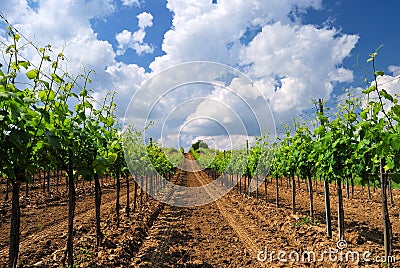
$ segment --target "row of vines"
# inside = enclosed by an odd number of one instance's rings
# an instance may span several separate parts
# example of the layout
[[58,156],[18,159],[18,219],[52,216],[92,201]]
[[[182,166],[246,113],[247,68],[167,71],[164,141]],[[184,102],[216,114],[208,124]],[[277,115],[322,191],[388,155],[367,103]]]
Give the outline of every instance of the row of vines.
[[[84,181],[94,181],[96,216],[96,230],[97,246],[101,245],[103,237],[100,226],[101,218],[101,189],[100,178],[107,174],[116,178],[117,196],[116,204],[117,222],[118,226],[120,206],[119,201],[121,178],[126,177],[128,198],[126,211],[129,216],[129,185],[130,173],[124,158],[121,125],[115,117],[116,105],[113,100],[116,93],[110,93],[100,102],[95,100],[92,96],[90,88],[92,72],[84,70],[82,74],[74,75],[68,74],[68,61],[63,53],[54,52],[50,45],[38,47],[17,31],[5,18],[1,17],[7,25],[8,38],[1,42],[2,60],[0,64],[0,144],[0,176],[11,186],[12,196],[8,267],[17,267],[21,232],[20,220],[21,216],[20,201],[22,184],[26,184],[26,194],[30,185],[34,185],[35,176],[40,178],[40,170],[47,170],[49,188],[51,172],[57,180],[65,174],[68,191],[68,234],[65,253],[62,261],[63,265],[67,262],[70,267],[74,266],[74,250],[73,245],[74,217],[76,202],[76,183],[78,179]],[[144,156],[148,156],[161,175],[172,174],[175,168],[165,157],[164,151],[155,144],[145,147]],[[135,182],[135,198],[138,185],[146,189],[157,185],[143,185],[144,177],[154,174],[154,170],[147,170],[145,165],[139,161],[135,170],[135,176],[140,185]],[[141,132],[132,131],[133,135],[126,135],[132,139],[141,138]],[[158,176],[154,175],[156,181],[162,183]]]
[[244,191],[250,194],[250,181],[257,176],[262,176],[267,184],[268,179],[276,179],[276,201],[278,206],[278,180],[284,178],[288,179],[288,183],[292,188],[292,208],[295,213],[296,195],[296,185],[295,178],[305,180],[309,194],[310,208],[310,220],[314,223],[313,190],[313,182],[318,180],[324,182],[327,235],[332,237],[330,194],[329,187],[331,183],[336,183],[338,205],[338,222],[339,240],[345,240],[343,198],[342,190],[345,181],[348,189],[350,183],[353,187],[355,181],[368,188],[368,194],[370,185],[379,186],[381,190],[381,194],[385,256],[390,256],[392,249],[392,229],[388,211],[388,195],[393,205],[392,182],[400,183],[399,169],[400,153],[400,113],[399,94],[392,95],[379,84],[379,79],[385,73],[376,69],[376,58],[378,53],[374,51],[366,61],[372,64],[372,78],[365,90],[355,96],[348,91],[345,101],[339,104],[334,114],[324,115],[324,104],[321,99],[314,103],[318,107],[313,120],[300,122],[296,120],[294,125],[286,128],[286,132],[273,141],[266,137],[258,139],[251,148],[242,148],[239,154],[234,151],[221,152],[202,148],[193,151],[200,164],[213,170],[216,175],[227,174],[238,174],[238,188],[240,192],[244,180]]

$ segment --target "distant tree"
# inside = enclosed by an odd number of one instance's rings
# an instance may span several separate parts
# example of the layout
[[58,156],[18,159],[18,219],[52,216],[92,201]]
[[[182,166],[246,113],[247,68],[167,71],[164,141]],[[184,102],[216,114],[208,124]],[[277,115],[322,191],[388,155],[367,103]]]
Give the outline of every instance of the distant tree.
[[193,151],[194,150],[196,151],[200,149],[198,148],[203,148],[207,149],[208,147],[208,145],[204,142],[202,141],[204,140],[198,140],[196,143],[192,144]]

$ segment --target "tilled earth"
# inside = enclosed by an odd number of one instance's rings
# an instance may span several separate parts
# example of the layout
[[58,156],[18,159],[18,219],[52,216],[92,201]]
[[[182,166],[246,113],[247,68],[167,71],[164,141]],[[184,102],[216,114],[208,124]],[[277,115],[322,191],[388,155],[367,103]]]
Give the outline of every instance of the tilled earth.
[[[336,214],[336,200],[333,186],[331,199],[333,222],[333,239],[326,238],[325,231],[322,185],[318,185],[316,194],[314,194],[317,224],[307,223],[308,207],[308,193],[303,189],[297,189],[297,213],[293,215],[291,209],[291,191],[284,185],[280,187],[280,208],[275,207],[275,184],[269,183],[267,189],[267,203],[263,185],[259,187],[258,199],[240,194],[235,189],[216,201],[203,206],[183,208],[164,204],[151,198],[144,197],[143,206],[128,217],[124,214],[124,206],[126,202],[126,188],[122,187],[121,204],[121,227],[116,229],[115,218],[115,191],[106,187],[103,194],[102,213],[102,230],[106,238],[101,248],[95,248],[95,217],[93,195],[83,195],[77,199],[76,231],[74,243],[76,263],[78,267],[361,267],[385,267],[379,262],[373,262],[377,256],[383,256],[382,221],[378,192],[372,194],[372,200],[368,202],[366,192],[357,187],[354,198],[345,200],[346,235],[347,247],[341,251],[337,249]],[[67,202],[55,201],[37,205],[27,205],[22,210],[22,230],[20,259],[21,267],[59,267],[65,246],[67,231]],[[186,170],[179,170],[175,177],[175,183],[190,187],[208,184],[212,180],[203,172],[189,172],[198,165],[189,157]],[[396,206],[390,208],[394,239],[393,254],[396,258],[395,266],[400,266],[400,245],[399,241],[400,223],[398,204],[400,200],[399,192],[395,190],[394,195]],[[1,217],[0,234],[0,263],[6,267],[9,220],[9,211]],[[345,254],[350,251],[360,253],[360,261],[347,260]],[[364,251],[370,252],[367,262],[361,259]],[[5,203],[2,207],[6,212],[10,204]],[[171,198],[177,198],[172,190],[169,194]],[[311,251],[316,254],[314,263]],[[301,183],[301,188],[305,188],[305,184]]]

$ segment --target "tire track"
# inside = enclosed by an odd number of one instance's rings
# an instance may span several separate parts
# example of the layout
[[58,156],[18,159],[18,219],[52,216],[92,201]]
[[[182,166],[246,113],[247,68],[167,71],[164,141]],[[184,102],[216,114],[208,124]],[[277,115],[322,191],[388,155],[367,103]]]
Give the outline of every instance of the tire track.
[[[217,207],[220,214],[225,218],[229,225],[237,234],[239,238],[247,249],[251,256],[255,258],[260,250],[260,248],[256,245],[255,241],[257,241],[258,236],[258,231],[252,219],[244,218],[242,213],[232,206],[230,200],[218,198],[214,195],[215,191],[211,191],[209,187],[203,187],[207,193],[212,199],[216,199],[215,204]],[[204,171],[198,171],[193,174],[196,180],[202,185],[206,185],[210,183],[210,179]],[[195,162],[191,160],[191,165],[195,165],[191,168],[194,170],[198,169]]]
[[[255,229],[254,224],[250,219],[244,219],[243,214],[231,205],[229,200],[224,199],[224,203],[220,198],[214,202],[218,209],[220,213],[226,220],[231,227],[237,234],[244,245],[251,255],[252,256],[256,256],[260,249],[255,243],[257,236],[253,235],[257,233]],[[202,184],[207,184],[207,180],[203,177],[208,176],[203,172],[194,173],[198,181]],[[214,199],[213,193],[205,188],[209,195]],[[247,231],[248,229],[251,233]]]
[[[181,212],[179,208],[169,206],[162,203],[161,205],[160,211],[149,228],[139,250],[131,261],[131,265],[147,265],[151,264],[152,265],[147,267],[156,267],[153,265],[163,263],[160,259],[163,255],[159,253],[167,250],[171,243],[172,237],[172,233],[177,229],[170,225],[173,223],[179,223],[179,215]],[[185,176],[186,172],[178,168],[178,171],[172,179],[171,183],[177,184],[181,184]],[[174,189],[173,186],[167,194],[167,200],[169,200],[173,197],[174,193]],[[153,239],[162,237],[160,244],[156,243],[158,242]],[[143,259],[149,260],[146,262],[142,263]]]

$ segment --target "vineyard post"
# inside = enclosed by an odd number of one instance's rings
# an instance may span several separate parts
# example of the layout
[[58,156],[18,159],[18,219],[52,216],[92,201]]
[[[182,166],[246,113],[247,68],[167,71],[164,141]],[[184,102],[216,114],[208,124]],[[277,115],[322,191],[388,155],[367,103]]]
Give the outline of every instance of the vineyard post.
[[96,218],[96,244],[98,248],[101,244],[102,239],[101,226],[100,227],[101,219],[101,213],[100,215],[101,207],[101,187],[99,178],[99,174],[96,172],[94,173],[95,191],[95,198]]
[[142,174],[140,177],[140,199],[139,206],[140,210],[142,208],[143,200],[143,183],[144,177]]
[[291,178],[292,194],[292,213],[295,214],[296,197],[296,192],[295,175],[293,169],[290,174]]
[[339,236],[339,240],[345,240],[344,225],[344,214],[343,203],[342,184],[342,179],[343,178],[339,177],[337,179],[337,189],[338,207],[338,224]]
[[237,172],[236,177],[237,175],[236,181],[237,179],[237,186],[238,184],[237,188],[240,195],[241,194],[242,184],[241,186],[242,182],[242,176],[240,172],[242,171],[235,171]]
[[278,178],[279,180],[278,172],[275,177],[276,183],[276,207],[279,207],[279,187]]
[[28,197],[29,193],[29,184],[28,186],[29,181],[28,178],[25,182],[25,196]]
[[394,205],[394,201],[392,188],[392,184],[391,180],[392,181],[390,177],[387,178],[388,186],[389,193],[390,199],[390,204],[392,208]]
[[8,201],[9,197],[9,185],[10,183],[8,177],[6,179],[6,190],[5,201]]
[[9,258],[8,267],[10,268],[17,267],[19,249],[20,235],[20,207],[19,198],[20,182],[17,178],[17,180],[12,180],[12,206],[10,235],[9,254]]
[[385,256],[386,260],[390,261],[389,256],[391,256],[392,242],[392,233],[390,220],[388,210],[387,196],[386,192],[387,184],[387,173],[386,175],[383,167],[385,166],[384,159],[380,158],[380,173],[381,189],[382,207],[382,211],[384,231],[384,244]]
[[[130,199],[129,201],[130,194],[129,183],[130,185],[129,180],[129,174],[127,174],[126,177],[126,196],[127,198],[125,212],[127,217],[129,218],[130,210]],[[134,197],[135,199],[136,197],[136,192],[135,190]],[[137,178],[136,176],[135,174],[135,178]],[[135,206],[135,203],[134,204]]]
[[47,180],[47,193],[50,193],[50,184],[51,174],[50,167],[48,167]]
[[46,189],[46,172],[44,167],[43,170],[43,189],[42,187],[43,193],[45,193]]
[[369,180],[367,181],[368,185],[368,200],[372,199],[371,198],[370,184]]
[[[246,192],[249,197],[250,195],[250,182],[251,178],[250,176],[252,175],[248,174],[247,169],[246,171],[246,177],[247,185],[245,187],[245,194]],[[250,157],[249,156],[249,144],[248,140],[246,140],[246,153],[247,157]],[[248,158],[247,159],[247,163],[249,160],[249,158]]]
[[265,200],[267,203],[267,177],[268,176],[264,175],[264,182],[265,196]]
[[148,192],[151,196],[153,192],[153,186],[154,182],[153,184],[154,178],[154,174],[152,171],[150,174],[149,188],[149,192]]
[[258,175],[256,175],[256,199],[258,199]]
[[313,192],[312,179],[311,170],[308,174],[308,180],[309,190],[310,206],[310,214],[311,222],[314,223],[314,213],[313,196]]
[[[138,185],[136,179],[137,181],[137,173],[135,173],[134,188],[133,206],[133,212],[137,211],[136,210],[137,196],[137,189]],[[129,206],[128,204],[127,206]]]
[[238,191],[240,195],[241,193],[241,177],[239,180],[239,174],[236,174],[237,187],[237,191]]
[[[324,180],[324,196],[325,202],[326,220],[327,236],[330,237],[332,237],[331,218],[330,196],[329,187],[329,182],[327,177],[325,177]],[[320,99],[318,100],[319,106],[319,112],[322,117],[323,114],[323,106],[322,99]],[[321,125],[323,125],[324,124],[321,118]]]
[[116,188],[117,192],[116,201],[116,210],[117,224],[117,228],[121,227],[120,226],[120,178],[119,165],[116,170]]
[[351,179],[351,197],[353,200],[354,196],[354,176],[352,176]]
[[76,196],[74,178],[73,154],[72,148],[68,148],[68,158],[69,160],[67,168],[68,190],[68,228],[67,245],[62,261],[63,266],[68,255],[68,264],[70,267],[74,267],[73,246],[73,232],[74,220],[76,201]]

